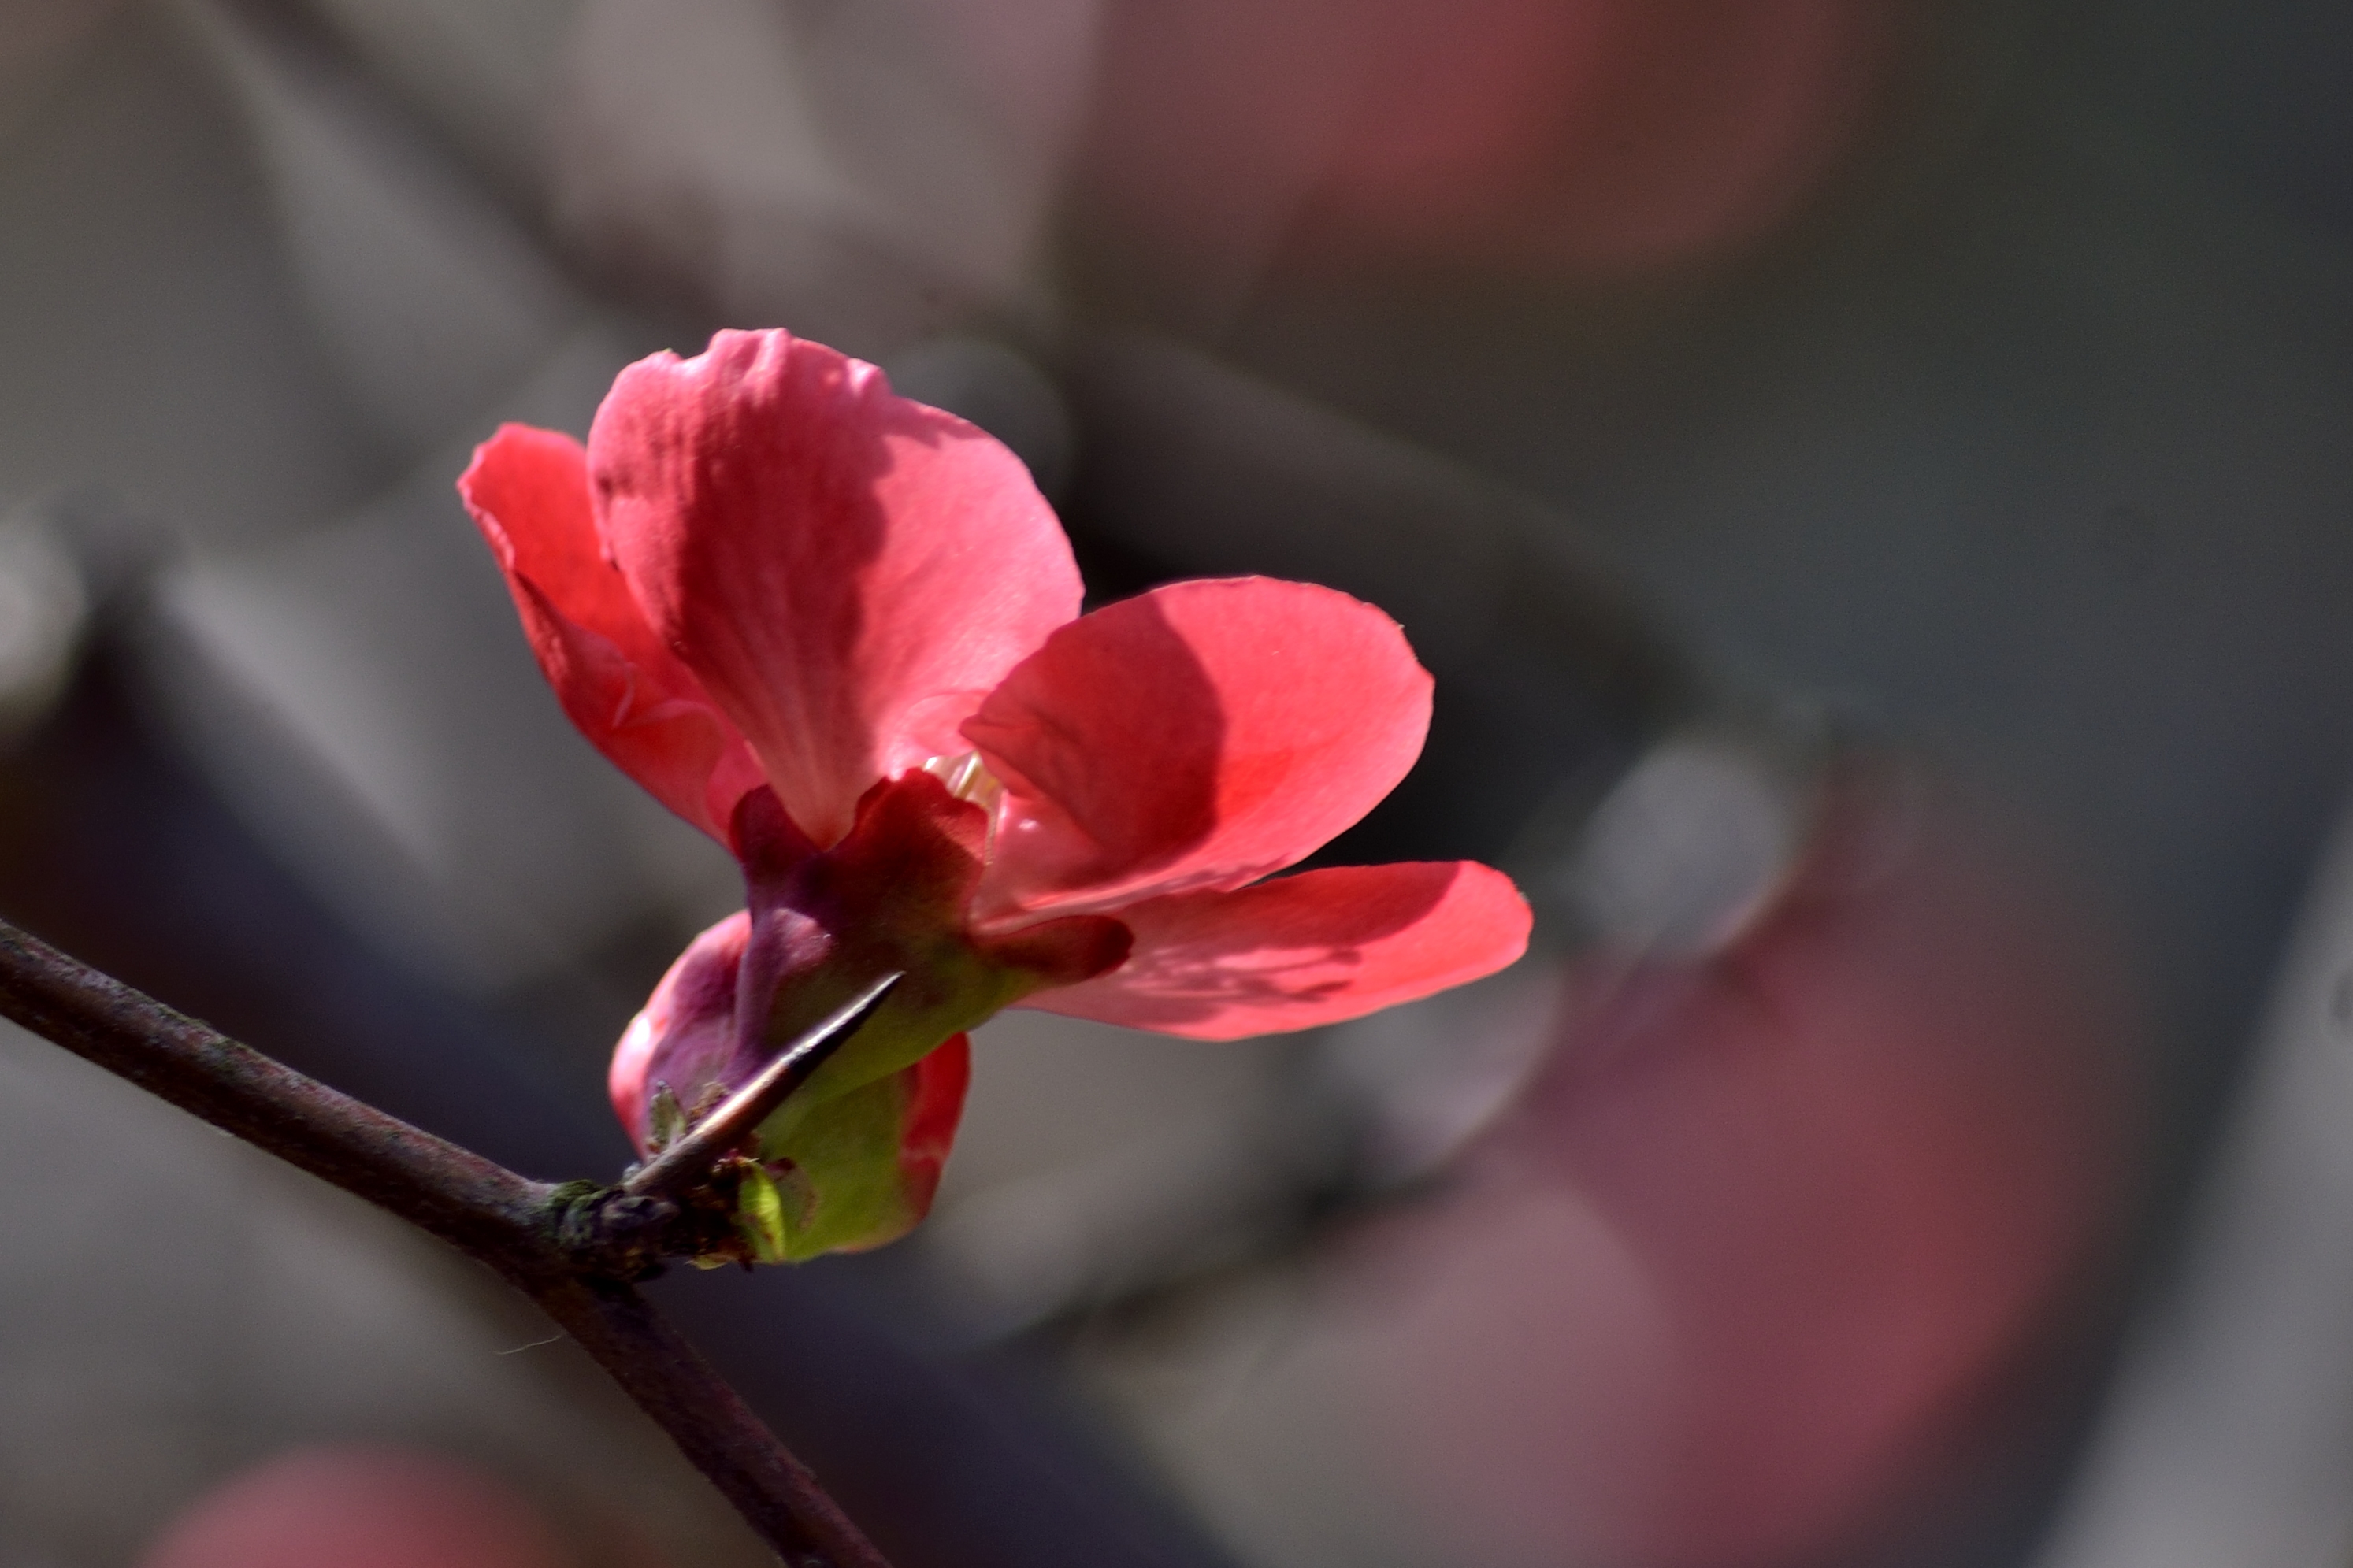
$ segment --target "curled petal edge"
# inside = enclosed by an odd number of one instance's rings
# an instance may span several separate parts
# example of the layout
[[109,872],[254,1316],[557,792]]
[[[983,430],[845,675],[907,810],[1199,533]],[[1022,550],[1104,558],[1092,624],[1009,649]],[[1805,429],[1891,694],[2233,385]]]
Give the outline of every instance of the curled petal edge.
[[1032,995],[1016,1005],[1198,1039],[1232,1039],[1339,1023],[1483,977],[1508,966],[1525,952],[1532,920],[1528,906],[1506,876],[1476,862],[1422,862],[1314,870],[1236,890],[1176,893],[1124,908],[1117,916],[1133,934],[1134,948],[1126,963],[1092,981]]
[[956,727],[1011,668],[1078,610],[1082,588],[1066,539],[1018,458],[968,422],[892,393],[881,371],[824,346],[776,331],[716,333],[702,355],[656,354],[622,371],[593,423],[586,456],[599,531],[657,634],[747,739],[788,814],[820,847],[842,838],[867,788],[957,745]]
[[994,925],[1044,912],[1113,911],[1140,900],[1192,890],[1237,889],[1298,862],[1358,820],[1403,779],[1423,748],[1432,687],[1397,622],[1375,606],[1324,586],[1257,576],[1172,583],[1060,626],[982,703],[963,731],[1007,789],[997,851],[977,902],[978,918]]
[[599,752],[680,816],[723,843],[735,799],[761,781],[757,763],[740,733],[708,697],[691,672],[661,645],[618,571],[605,558],[595,525],[583,447],[562,434],[510,423],[479,447],[457,488],[504,575],[533,655],[568,717]]

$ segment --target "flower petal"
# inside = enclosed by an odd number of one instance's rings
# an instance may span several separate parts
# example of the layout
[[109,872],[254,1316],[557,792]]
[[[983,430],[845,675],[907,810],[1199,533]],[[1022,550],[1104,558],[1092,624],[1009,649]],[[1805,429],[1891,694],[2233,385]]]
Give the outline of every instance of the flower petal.
[[1229,1039],[1340,1022],[1482,977],[1514,963],[1526,948],[1530,910],[1506,877],[1476,862],[1424,863],[1316,869],[1237,891],[1181,893],[1131,906],[1118,915],[1134,934],[1134,953],[1122,968],[1077,985],[1039,994],[1015,1005],[1196,1038]]
[[640,1154],[651,1152],[650,1105],[658,1087],[667,1087],[683,1109],[695,1110],[738,1087],[729,1073],[735,1050],[738,975],[751,930],[749,914],[742,910],[723,919],[696,938],[668,970],[618,1042],[608,1072],[607,1089],[617,1117]]
[[[905,1072],[909,1100],[899,1148],[901,1198],[913,1225],[928,1214],[960,1123],[971,1078],[972,1064],[969,1037],[960,1032]],[[881,1244],[879,1239],[857,1243],[858,1249]]]
[[577,441],[559,433],[509,424],[481,446],[459,482],[459,491],[508,581],[528,639],[568,716],[596,748],[680,816],[723,842],[735,799],[760,779],[747,745],[689,670],[656,637],[618,570],[604,557],[594,525],[584,453]]
[[1396,623],[1374,607],[1329,588],[1259,577],[1178,583],[1095,612],[1061,628],[1007,678],[964,729],[1007,791],[995,860],[976,907],[990,922],[1045,910],[1113,910],[1132,900],[1198,889],[1232,889],[1298,861],[1358,819],[1398,784],[1419,754],[1429,722],[1431,684]]
[[942,752],[962,750],[956,727],[1012,667],[1078,611],[1082,585],[1065,538],[1018,458],[955,416],[892,395],[881,371],[823,346],[770,331],[719,333],[702,356],[655,355],[623,371],[593,425],[588,455],[602,534],[657,631],[747,737],[787,812],[821,847],[842,837],[867,786]]

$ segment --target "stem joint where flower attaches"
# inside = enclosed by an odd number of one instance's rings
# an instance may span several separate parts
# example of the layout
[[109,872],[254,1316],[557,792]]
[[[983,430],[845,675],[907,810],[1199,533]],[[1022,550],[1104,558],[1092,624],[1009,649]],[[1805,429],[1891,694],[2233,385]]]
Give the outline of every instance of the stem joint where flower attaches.
[[552,1188],[543,1211],[543,1235],[566,1268],[584,1277],[632,1283],[658,1277],[674,1258],[697,1256],[723,1242],[729,1225],[723,1204],[714,1195],[651,1196],[597,1183],[577,1180]]

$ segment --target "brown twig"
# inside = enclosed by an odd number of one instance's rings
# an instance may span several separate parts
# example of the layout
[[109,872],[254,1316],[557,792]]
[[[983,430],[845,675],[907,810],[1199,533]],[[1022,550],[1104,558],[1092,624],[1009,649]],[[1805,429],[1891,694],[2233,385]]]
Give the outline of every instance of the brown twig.
[[[659,1230],[676,1206],[631,1194],[614,1205],[635,1216],[637,1236],[622,1247],[577,1217],[612,1190],[552,1185],[530,1180],[292,1070],[0,921],[0,1014],[191,1113],[425,1229],[496,1271],[531,1297],[605,1369],[794,1568],[890,1568],[806,1469],[702,1359],[627,1281],[659,1247]],[[853,1004],[854,1021],[824,1039],[837,1045],[865,1017]]]
[[889,1568],[884,1560],[804,1467],[681,1335],[633,1287],[573,1277],[533,1293],[534,1299],[667,1433],[764,1539],[779,1549],[790,1568]]

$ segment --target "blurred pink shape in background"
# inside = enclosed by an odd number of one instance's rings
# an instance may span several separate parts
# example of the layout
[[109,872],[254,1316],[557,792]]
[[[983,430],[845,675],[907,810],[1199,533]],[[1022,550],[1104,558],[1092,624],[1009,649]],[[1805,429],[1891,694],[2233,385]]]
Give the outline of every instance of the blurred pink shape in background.
[[1129,2],[1107,6],[1091,150],[1092,182],[1114,212],[1155,241],[1220,253],[1294,246],[1316,258],[1390,258],[1517,267],[1641,269],[1691,261],[1756,237],[1821,186],[1883,94],[1896,49],[1892,7],[1867,0],[1212,0],[1176,5]]
[[141,1568],[577,1568],[540,1511],[508,1486],[475,1468],[428,1453],[390,1447],[322,1447],[298,1450],[248,1469],[203,1498],[167,1529],[141,1561]]
[[1947,797],[1915,802],[1848,788],[1831,806],[1829,829],[1779,905],[1723,952],[1690,966],[1587,965],[1567,979],[1554,1061],[1525,1106],[1488,1141],[1461,1190],[1372,1248],[1363,1371],[1389,1455],[1436,1517],[1504,1563],[1595,1560],[1682,1568],[1757,1568],[1808,1557],[1869,1531],[1897,1501],[1915,1501],[2084,1277],[2126,1195],[2135,1123],[2123,1010],[2092,932]]

